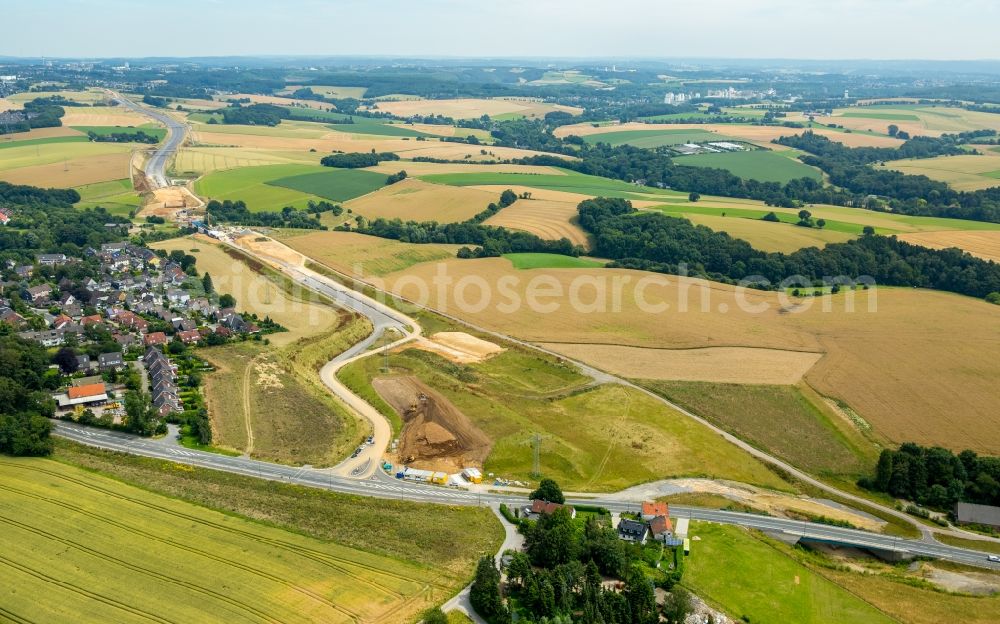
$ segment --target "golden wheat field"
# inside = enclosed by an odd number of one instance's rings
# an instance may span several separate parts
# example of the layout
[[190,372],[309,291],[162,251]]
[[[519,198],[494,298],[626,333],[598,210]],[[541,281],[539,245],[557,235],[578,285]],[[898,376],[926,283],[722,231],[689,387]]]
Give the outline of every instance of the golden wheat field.
[[[465,221],[485,209],[491,203],[498,201],[498,194],[467,188],[428,183],[414,178],[410,178],[345,203],[344,206],[370,219],[379,218],[424,221],[436,221],[442,223]],[[405,164],[396,163],[397,171]]]
[[1000,186],[1000,154],[993,152],[986,152],[982,154],[975,154],[951,156],[943,156],[927,159],[890,161],[881,166],[887,169],[898,171],[908,175],[924,175],[934,180],[944,182],[956,190],[971,191]]
[[[416,264],[454,258],[460,245],[434,244],[413,244],[378,238],[352,232],[325,231],[282,237],[282,243],[318,262],[343,273],[360,277],[380,276],[405,269]],[[247,241],[248,246],[254,247],[251,241]]]
[[899,238],[904,241],[925,246],[934,249],[942,249],[952,247],[957,247],[978,257],[1000,263],[1000,231],[940,231],[900,234]]
[[[1000,375],[1000,308],[978,300],[942,292],[898,288],[843,292],[834,296],[794,299],[772,292],[749,291],[742,294],[730,285],[619,269],[573,269],[514,271],[503,258],[418,264],[385,278],[388,286],[398,285],[404,297],[421,298],[419,283],[428,284],[443,268],[451,280],[440,301],[432,296],[427,303],[476,324],[534,342],[615,345],[671,349],[718,347],[746,347],[822,353],[821,359],[804,374],[805,381],[827,396],[845,401],[881,434],[897,442],[908,440],[1000,453],[1000,424],[994,404],[993,383]],[[480,283],[490,285],[490,299],[480,297]],[[456,292],[460,283],[465,305],[460,306]],[[587,360],[597,366],[607,365],[603,358]],[[497,287],[501,277],[508,280],[503,289]],[[573,292],[581,305],[570,305]],[[846,309],[852,299],[855,311]],[[537,297],[529,299],[529,287]]]
[[485,224],[530,232],[544,239],[557,240],[565,237],[575,244],[585,247],[590,246],[586,232],[574,222],[577,216],[577,203],[571,202],[536,199],[520,199],[514,204],[503,209],[495,215],[486,220]]
[[484,115],[495,116],[511,114],[529,117],[543,117],[546,113],[559,110],[577,114],[583,111],[577,108],[540,102],[527,99],[488,99],[460,98],[462,99],[386,101],[377,103],[376,109],[402,117],[436,115],[441,115],[458,119],[477,118]]

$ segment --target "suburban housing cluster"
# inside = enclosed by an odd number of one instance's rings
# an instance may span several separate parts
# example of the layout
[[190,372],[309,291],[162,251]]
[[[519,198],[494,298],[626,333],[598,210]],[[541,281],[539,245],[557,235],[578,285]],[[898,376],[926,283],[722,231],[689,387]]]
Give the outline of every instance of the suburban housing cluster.
[[[646,501],[642,503],[640,512],[632,515],[622,514],[615,528],[620,539],[627,542],[642,543],[653,541],[660,542],[667,546],[678,546],[684,544],[687,537],[688,518],[679,519],[676,530],[670,516],[669,507],[666,502]],[[520,509],[520,516],[525,519],[536,520],[543,515],[551,514],[562,508],[567,509],[571,518],[576,518],[576,509],[572,506],[535,499]]]

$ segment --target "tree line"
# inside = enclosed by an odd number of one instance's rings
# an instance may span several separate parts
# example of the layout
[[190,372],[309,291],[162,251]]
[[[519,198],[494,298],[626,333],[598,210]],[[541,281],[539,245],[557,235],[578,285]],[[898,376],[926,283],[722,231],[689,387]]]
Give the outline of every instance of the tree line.
[[272,212],[268,211],[254,212],[250,211],[243,200],[225,200],[221,202],[212,199],[207,205],[206,209],[209,216],[215,220],[235,223],[249,226],[280,227],[304,229],[328,229],[319,222],[320,212],[333,211],[336,207],[331,204],[327,207],[325,202],[312,205],[311,210],[304,212],[289,206],[284,207],[280,212]]
[[92,131],[88,131],[88,136],[91,141],[98,142],[107,142],[126,143],[133,142],[137,143],[154,144],[158,143],[159,139],[155,136],[148,134],[142,130],[138,130],[133,132],[116,132],[105,134],[99,134]]
[[13,333],[13,328],[5,323],[0,323],[0,453],[22,456],[39,456],[51,454],[52,450],[50,417],[54,416],[55,404],[49,393],[58,388],[60,380],[58,373],[49,369],[51,358],[46,349],[36,342],[21,339]]
[[578,207],[581,228],[593,235],[593,255],[614,260],[613,266],[677,274],[683,264],[690,274],[730,283],[750,279],[767,280],[771,289],[792,276],[801,276],[811,281],[821,281],[842,276],[854,280],[868,276],[881,285],[910,286],[949,291],[981,298],[1000,291],[1000,265],[974,257],[957,249],[934,250],[876,234],[871,229],[858,239],[828,245],[822,249],[810,247],[788,254],[756,250],[747,242],[678,217],[670,217],[657,212],[638,212],[627,199],[597,198],[581,202]]
[[373,151],[371,152],[361,152],[337,153],[326,156],[321,159],[320,164],[329,167],[350,169],[363,168],[375,166],[384,161],[397,161],[400,159],[398,155],[392,152],[384,152],[378,153]]
[[897,450],[885,449],[881,453],[873,476],[863,478],[857,483],[864,488],[889,494],[894,497],[905,499],[940,509],[950,508],[958,501],[1000,506],[1000,457],[981,457],[971,450],[965,450],[956,455],[950,450],[939,447],[925,447],[912,443],[904,443]]

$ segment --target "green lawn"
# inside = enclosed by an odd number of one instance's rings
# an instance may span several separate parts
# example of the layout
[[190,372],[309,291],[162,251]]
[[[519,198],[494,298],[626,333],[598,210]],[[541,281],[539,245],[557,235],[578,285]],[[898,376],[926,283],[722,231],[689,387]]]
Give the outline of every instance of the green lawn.
[[75,188],[81,196],[81,201],[75,207],[86,209],[100,206],[104,208],[111,214],[127,217],[131,211],[138,208],[141,204],[141,198],[134,190],[129,179],[117,180],[81,186]]
[[566,175],[550,174],[501,173],[488,172],[472,173],[437,174],[417,176],[428,182],[458,186],[501,185],[534,187],[535,188],[584,194],[588,195],[634,199],[648,199],[650,195],[666,198],[687,198],[688,194],[672,191],[634,185],[626,182],[564,170]]
[[166,129],[152,124],[146,124],[139,126],[73,126],[72,128],[85,134],[92,132],[97,135],[101,136],[105,136],[117,133],[134,133],[140,130],[146,134],[156,137],[158,141],[162,141],[166,134]]
[[739,141],[741,140],[705,130],[693,129],[676,129],[665,128],[661,129],[616,131],[585,136],[584,140],[590,144],[605,143],[615,146],[626,144],[642,148],[648,148],[714,141]]
[[[854,429],[834,421],[827,411],[821,409],[796,386],[731,384],[706,382],[640,381],[641,385],[700,415],[755,446],[772,453],[811,474],[859,476],[870,472],[876,461],[875,447]],[[812,393],[814,401],[820,399]]]
[[89,138],[85,136],[64,136],[17,140],[17,133],[14,134],[0,135],[0,149],[36,145],[41,145],[55,143],[64,143],[89,142]]
[[558,254],[538,253],[510,253],[503,256],[512,262],[516,269],[559,268],[592,268],[604,266],[604,262],[588,258],[567,256]]
[[325,167],[318,171],[270,180],[265,184],[286,188],[336,201],[346,201],[371,192],[383,187],[386,181],[386,175],[369,171],[354,169],[334,169]]
[[798,178],[823,179],[820,172],[796,159],[780,153],[764,150],[755,150],[751,151],[701,154],[680,157],[676,159],[677,164],[702,167],[724,169],[744,179],[751,179],[768,182],[778,182],[783,184]]
[[703,522],[692,522],[689,534],[700,539],[692,542],[691,555],[686,561],[682,584],[709,603],[720,608],[738,621],[757,623],[835,624],[890,624],[896,621],[846,590],[821,576],[760,539],[737,527],[717,525]]
[[294,164],[282,164],[240,168],[210,173],[197,181],[195,185],[196,192],[201,196],[217,200],[244,200],[251,211],[279,211],[286,206],[304,209],[309,200],[320,201],[321,197],[281,186],[276,186],[268,183],[281,179],[304,174],[324,172],[326,168],[316,165]]

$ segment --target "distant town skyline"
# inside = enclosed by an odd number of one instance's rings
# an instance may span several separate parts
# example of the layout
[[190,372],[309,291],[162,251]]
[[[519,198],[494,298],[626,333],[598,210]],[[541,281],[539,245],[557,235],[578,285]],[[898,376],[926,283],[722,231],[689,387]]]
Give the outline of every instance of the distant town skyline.
[[27,57],[251,56],[256,55],[358,55],[446,57],[595,57],[978,60],[1000,58],[994,30],[1000,22],[1000,4],[990,0],[832,0],[824,3],[806,0],[600,0],[507,0],[499,4],[464,0],[300,0],[281,3],[259,0],[176,0],[167,4],[142,0],[35,0],[6,7],[4,36],[0,42],[0,55]]

